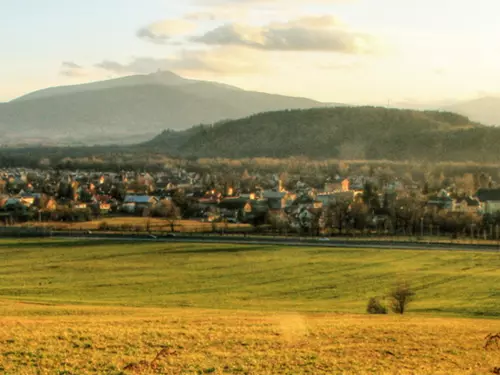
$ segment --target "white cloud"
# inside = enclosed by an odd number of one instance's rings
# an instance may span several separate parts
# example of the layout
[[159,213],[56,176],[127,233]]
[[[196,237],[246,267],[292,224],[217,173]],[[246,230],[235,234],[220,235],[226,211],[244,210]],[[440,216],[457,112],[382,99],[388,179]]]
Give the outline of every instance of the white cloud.
[[87,73],[85,69],[81,66],[71,61],[66,61],[61,63],[60,75],[68,77],[82,77],[87,76]]
[[216,21],[219,17],[214,13],[207,11],[200,11],[198,12],[194,12],[184,15],[184,19],[191,21],[197,21],[195,22],[202,21]]
[[343,25],[335,18],[331,16],[310,16],[284,22],[276,22],[260,27],[230,23],[220,26],[200,36],[192,37],[192,41],[208,45],[225,45],[242,46],[257,49],[275,51],[325,51],[352,54],[373,52],[377,43],[374,37],[364,33],[353,31]]
[[195,23],[186,19],[174,19],[170,20],[164,20],[157,22],[151,24],[138,30],[136,36],[147,41],[158,44],[165,44],[171,41],[173,37],[188,34],[194,31],[197,27]]
[[136,74],[147,74],[155,72],[159,70],[172,70],[179,73],[197,74],[206,73],[226,75],[237,74],[250,74],[264,71],[268,65],[266,60],[261,53],[254,51],[237,47],[222,47],[209,50],[183,50],[174,56],[163,58],[137,57],[132,59],[129,63],[122,63],[106,60],[96,65],[96,67],[121,75],[133,73]]

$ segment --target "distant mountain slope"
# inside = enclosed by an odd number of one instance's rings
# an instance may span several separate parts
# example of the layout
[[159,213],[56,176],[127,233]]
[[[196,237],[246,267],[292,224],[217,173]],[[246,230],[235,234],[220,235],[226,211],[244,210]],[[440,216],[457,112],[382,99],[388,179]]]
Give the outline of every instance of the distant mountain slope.
[[275,157],[306,156],[316,158],[414,160],[466,160],[483,161],[500,160],[500,154],[497,148],[500,141],[500,129],[492,128],[470,122],[468,118],[448,112],[403,110],[371,107],[338,107],[303,110],[296,110],[265,113],[234,121],[230,121],[213,126],[204,126],[196,127],[187,132],[165,132],[142,146],[152,150],[168,149],[170,153],[182,156],[243,158],[244,157]]
[[181,77],[171,72],[158,72],[158,73],[147,75],[136,75],[123,77],[101,81],[75,85],[52,87],[36,91],[25,95],[13,100],[14,101],[20,101],[44,98],[65,95],[82,92],[108,89],[122,87],[127,87],[149,85],[177,86],[190,84],[198,81],[193,81]]
[[111,80],[80,85],[51,88],[29,94],[7,103],[0,104],[0,129],[3,133],[2,143],[27,140],[61,141],[101,143],[118,142],[125,139],[129,141],[133,135],[136,141],[145,141],[165,129],[182,130],[194,125],[244,117],[257,113],[274,110],[321,107],[323,104],[312,100],[247,91],[228,85],[212,82],[188,80],[169,72],[162,72],[144,76],[133,76]]
[[500,126],[500,97],[486,97],[466,102],[459,103],[445,108],[448,110],[465,115],[474,120],[488,125]]
[[242,112],[227,103],[220,103],[215,99],[203,98],[181,91],[176,88],[153,85],[140,86],[122,87],[96,91],[89,91],[60,96],[47,97],[35,100],[18,101],[7,104],[0,114],[0,123],[15,124],[15,132],[6,131],[8,136],[14,133],[40,137],[51,135],[59,138],[72,137],[76,139],[94,136],[117,138],[135,133],[138,137],[155,133],[166,127],[182,129],[204,121],[211,122],[230,117],[238,118]]

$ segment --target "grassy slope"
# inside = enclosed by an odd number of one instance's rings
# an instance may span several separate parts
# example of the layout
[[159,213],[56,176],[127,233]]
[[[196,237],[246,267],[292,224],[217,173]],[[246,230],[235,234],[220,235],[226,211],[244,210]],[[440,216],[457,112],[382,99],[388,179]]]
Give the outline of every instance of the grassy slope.
[[259,309],[270,311],[332,311],[362,313],[369,296],[383,295],[398,278],[411,280],[417,292],[417,298],[411,307],[411,312],[454,314],[462,316],[499,316],[500,312],[500,258],[497,253],[361,250],[218,245],[141,243],[108,244],[55,241],[2,241],[0,245],[0,299],[12,299],[64,303],[175,307]]

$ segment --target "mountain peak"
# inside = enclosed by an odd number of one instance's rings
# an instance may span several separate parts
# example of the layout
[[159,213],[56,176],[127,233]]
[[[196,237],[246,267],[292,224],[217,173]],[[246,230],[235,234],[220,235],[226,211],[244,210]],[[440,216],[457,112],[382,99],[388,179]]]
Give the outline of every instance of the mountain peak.
[[182,77],[175,73],[171,71],[158,69],[157,71],[149,74],[149,76],[166,77],[173,77],[182,78]]
[[185,84],[189,82],[190,80],[182,77],[170,71],[164,70],[159,70],[146,76],[150,78],[153,82],[165,85],[174,85]]

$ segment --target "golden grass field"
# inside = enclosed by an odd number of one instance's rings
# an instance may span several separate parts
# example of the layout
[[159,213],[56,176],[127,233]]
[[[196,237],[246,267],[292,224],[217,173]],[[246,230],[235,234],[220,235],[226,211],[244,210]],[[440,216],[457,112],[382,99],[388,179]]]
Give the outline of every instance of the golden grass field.
[[[157,218],[132,217],[116,217],[106,218],[85,222],[31,222],[20,225],[23,227],[48,227],[60,230],[98,230],[104,223],[112,229],[121,230],[122,226],[140,227],[142,231],[145,230],[149,219],[150,231],[163,231],[167,232],[171,230],[171,225],[169,220]],[[210,232],[213,228],[212,223],[208,222],[203,222],[195,220],[177,220],[175,223],[175,230],[178,232]],[[215,223],[217,229],[227,228],[228,230],[243,229],[249,229],[252,227],[247,224],[233,224]]]
[[[343,249],[250,245],[107,242],[71,240],[12,240],[0,240],[0,374],[18,375],[157,374],[188,375],[193,374],[409,374],[491,374],[500,364],[500,346],[483,347],[487,334],[500,332],[500,290],[499,253],[446,251]],[[407,276],[416,292],[416,298],[409,306],[408,315],[371,316],[364,313],[369,296],[384,294],[401,276]]]
[[0,303],[2,314],[0,330],[0,373],[9,374],[173,374],[414,374],[487,374],[500,364],[500,349],[483,349],[484,338],[489,332],[500,331],[500,320],[478,320],[447,318],[348,315],[338,314],[260,313],[256,312],[188,309],[170,309],[36,305],[10,301]]

